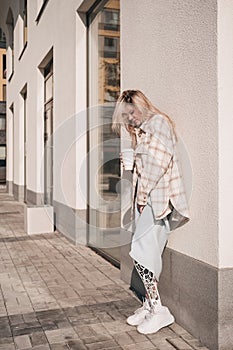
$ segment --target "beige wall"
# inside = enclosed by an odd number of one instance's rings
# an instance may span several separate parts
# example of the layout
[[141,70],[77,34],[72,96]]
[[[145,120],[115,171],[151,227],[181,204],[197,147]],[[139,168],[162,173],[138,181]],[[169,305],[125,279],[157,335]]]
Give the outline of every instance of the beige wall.
[[233,245],[232,220],[233,176],[232,152],[233,146],[233,88],[233,45],[232,41],[233,35],[233,2],[230,0],[218,0],[218,79],[219,119],[218,118],[219,126],[219,251],[220,249],[219,263],[220,267],[233,267]]
[[203,2],[176,0],[157,1],[149,0],[143,2],[139,0],[121,1],[122,63],[122,88],[134,88],[142,89],[157,106],[172,117],[176,124],[178,132],[186,146],[190,156],[193,173],[193,188],[190,202],[191,216],[191,222],[184,227],[174,232],[170,237],[169,246],[182,253],[218,267],[218,132],[217,77],[217,42],[216,31],[217,7],[215,2],[211,0]]

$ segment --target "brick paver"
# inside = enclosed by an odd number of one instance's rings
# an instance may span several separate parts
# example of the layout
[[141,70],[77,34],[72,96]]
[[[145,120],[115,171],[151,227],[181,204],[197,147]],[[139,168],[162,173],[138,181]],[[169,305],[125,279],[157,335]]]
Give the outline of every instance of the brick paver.
[[63,236],[58,233],[30,236],[25,234],[23,224],[23,204],[14,201],[11,196],[0,192],[0,346],[0,350],[94,350],[100,349],[123,350],[141,350],[145,349],[170,350],[206,349],[200,343],[181,327],[175,324],[161,330],[157,333],[147,336],[139,334],[135,328],[125,324],[126,317],[139,307],[139,302],[130,290],[128,285],[120,279],[120,271],[87,247],[83,246],[74,246]]

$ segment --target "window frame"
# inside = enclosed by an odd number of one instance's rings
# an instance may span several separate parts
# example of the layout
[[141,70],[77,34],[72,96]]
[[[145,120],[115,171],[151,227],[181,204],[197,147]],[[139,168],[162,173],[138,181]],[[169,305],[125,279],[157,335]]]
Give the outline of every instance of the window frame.
[[49,1],[50,0],[43,0],[42,4],[41,5],[40,9],[37,16],[35,20],[35,21],[38,26],[41,17],[42,17],[43,12],[44,12],[47,5]]

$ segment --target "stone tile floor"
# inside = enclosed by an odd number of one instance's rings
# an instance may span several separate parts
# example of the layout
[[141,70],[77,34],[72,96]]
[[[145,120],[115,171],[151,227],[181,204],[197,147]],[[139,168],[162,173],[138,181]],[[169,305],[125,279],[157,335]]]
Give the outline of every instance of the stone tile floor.
[[139,306],[139,302],[130,290],[128,285],[120,279],[120,271],[87,247],[83,246],[74,246],[63,236],[58,233],[30,236],[25,234],[23,226],[23,205],[15,201],[0,188],[0,334],[0,350],[69,350],[95,350],[100,349],[123,350],[147,350],[151,349],[164,350],[208,350],[176,323],[152,335],[146,336],[137,333],[136,328],[127,325],[125,319]]

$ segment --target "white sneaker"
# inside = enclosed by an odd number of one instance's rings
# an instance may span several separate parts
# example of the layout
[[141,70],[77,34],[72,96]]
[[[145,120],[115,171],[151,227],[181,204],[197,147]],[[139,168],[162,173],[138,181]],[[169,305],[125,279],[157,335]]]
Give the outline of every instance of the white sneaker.
[[128,317],[127,319],[127,323],[132,326],[137,326],[141,324],[141,322],[143,322],[146,316],[150,314],[150,307],[147,299],[145,299],[145,301],[143,303],[142,307],[141,307],[135,311],[133,315]]
[[173,316],[170,312],[168,308],[164,306],[160,306],[158,305],[152,310],[148,313],[146,315],[143,321],[138,325],[137,330],[139,333],[146,334],[150,334],[155,333],[160,330],[160,329],[169,325],[173,323],[175,320]]

